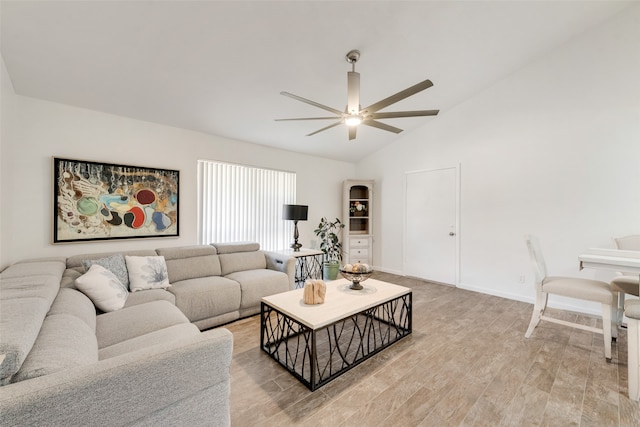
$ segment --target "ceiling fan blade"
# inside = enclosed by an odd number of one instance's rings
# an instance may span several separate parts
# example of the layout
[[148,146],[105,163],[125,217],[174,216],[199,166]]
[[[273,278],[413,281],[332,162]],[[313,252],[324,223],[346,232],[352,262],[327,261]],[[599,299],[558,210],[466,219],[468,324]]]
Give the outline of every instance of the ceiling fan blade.
[[382,112],[374,113],[370,116],[374,119],[399,118],[408,117],[430,116],[434,116],[438,114],[440,110],[418,110],[414,111],[392,112]]
[[360,74],[354,71],[350,71],[352,72],[348,72],[348,95],[347,114],[358,114],[360,107],[359,99],[360,91]]
[[356,139],[357,126],[349,126],[348,128],[349,136],[349,140],[353,140]]
[[290,93],[284,91],[280,94],[291,98],[311,105],[331,112],[338,115],[338,116],[342,117],[343,113],[342,112],[338,110],[324,105]]
[[396,133],[396,134],[402,132],[403,130],[386,124],[384,123],[369,119],[370,120],[364,120],[361,124],[373,127],[391,132]]
[[339,125],[343,123],[343,122],[341,119],[340,121],[320,129],[307,135],[307,136],[311,136]]
[[367,113],[374,113],[390,105],[402,100],[434,85],[430,80],[426,80],[395,94],[378,102],[371,105],[363,110]]
[[334,116],[330,117],[321,117],[301,118],[296,118],[276,119],[273,120],[277,121],[293,121],[312,120],[327,120],[332,119],[334,120],[339,118],[337,117]]

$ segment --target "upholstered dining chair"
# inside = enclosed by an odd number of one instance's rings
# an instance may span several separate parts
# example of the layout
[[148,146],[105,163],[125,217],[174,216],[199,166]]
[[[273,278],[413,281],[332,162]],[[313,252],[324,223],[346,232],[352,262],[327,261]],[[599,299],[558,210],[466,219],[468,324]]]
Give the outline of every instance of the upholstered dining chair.
[[[597,333],[603,334],[604,339],[605,357],[607,361],[611,361],[611,346],[612,336],[617,337],[616,325],[612,320],[612,316],[615,312],[614,305],[616,301],[616,296],[609,284],[605,282],[588,279],[569,277],[547,276],[546,266],[538,240],[535,236],[527,235],[525,238],[532,264],[535,278],[536,296],[532,317],[524,337],[529,338],[540,321],[546,321]],[[549,294],[556,295],[600,303],[602,308],[602,329],[555,318],[545,314]]]
[[629,397],[633,400],[640,401],[640,300],[630,300],[625,302],[625,313],[629,319],[627,332],[628,342],[627,352],[628,356],[628,383]]
[[[611,282],[611,286],[614,291],[618,292],[616,323],[622,323],[626,294],[640,296],[640,276],[637,274],[619,273]],[[640,251],[640,235],[630,235],[614,239],[617,249],[624,250]]]

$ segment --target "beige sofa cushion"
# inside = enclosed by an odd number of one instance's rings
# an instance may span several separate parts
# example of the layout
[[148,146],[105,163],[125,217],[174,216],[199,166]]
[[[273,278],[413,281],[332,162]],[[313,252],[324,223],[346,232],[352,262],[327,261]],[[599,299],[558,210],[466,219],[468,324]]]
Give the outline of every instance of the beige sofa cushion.
[[169,302],[173,305],[175,305],[175,296],[171,293],[164,289],[150,289],[146,290],[143,290],[132,293],[130,292],[124,307],[130,307],[132,306],[146,303],[160,300],[164,300]]
[[71,269],[69,268],[65,270],[61,279],[60,287],[63,288],[77,289],[75,284],[75,280],[83,274],[84,274],[84,270],[81,272],[76,269]]
[[254,251],[252,252],[244,252],[225,254],[219,255],[222,271],[222,275],[226,276],[232,273],[242,271],[262,269],[266,269],[266,256],[260,251]]
[[218,254],[225,254],[243,252],[252,252],[259,251],[260,247],[259,243],[253,242],[232,242],[228,243],[212,243],[211,246],[215,247]]
[[10,266],[2,272],[2,279],[19,278],[27,276],[51,276],[59,279],[63,273],[65,268],[64,262],[60,259],[46,259],[41,261],[37,260],[28,260],[19,262]]
[[240,283],[241,291],[241,300],[240,309],[244,309],[260,307],[260,302],[262,297],[288,291],[289,289],[289,283],[288,276],[284,273],[271,270],[255,270],[241,271],[230,274],[226,277],[234,280]]
[[168,290],[176,296],[176,305],[187,317],[192,322],[213,317],[230,312],[237,311],[240,305],[240,295],[241,291],[240,286],[237,282],[220,276],[210,276],[201,278],[184,280],[175,284]]
[[132,251],[127,251],[109,252],[86,254],[82,254],[69,257],[66,260],[66,268],[75,270],[82,274],[85,273],[85,269],[83,265],[83,260],[96,260],[109,257],[114,255],[147,256],[155,256],[156,254],[154,250],[134,250]]
[[[0,279],[1,290],[0,295],[0,301],[12,301],[17,299],[32,298],[39,298],[46,302],[46,310],[43,315],[43,318],[57,294],[59,289],[59,278],[47,275],[29,276],[6,278],[3,274]],[[6,271],[12,268],[9,267]]]
[[[7,384],[20,368],[35,342],[43,322],[59,290],[60,280],[64,266],[64,262],[47,260],[20,263],[10,266],[0,274],[0,353],[5,356],[3,361],[0,365],[0,384]],[[29,275],[31,272],[38,275]]]
[[190,323],[182,323],[159,330],[155,331],[117,343],[99,350],[99,359],[102,360],[128,353],[133,351],[140,350],[159,343],[175,340],[186,337],[190,335],[199,334],[200,330],[194,325]]
[[[0,366],[0,385],[7,384],[13,375],[17,373],[35,342],[49,306],[48,302],[42,298],[28,297],[8,301],[0,300],[0,353],[5,356]],[[27,317],[25,313],[31,313]]]
[[178,324],[190,322],[178,308],[167,301],[162,301],[155,301],[130,307],[126,307],[117,311],[101,314],[97,316],[96,331],[98,346],[100,349],[155,331]]
[[88,297],[79,291],[72,289],[62,288],[59,292],[50,309],[47,315],[66,314],[72,315],[80,319],[87,324],[94,333],[96,328],[96,309],[94,305]]
[[221,270],[220,264],[215,246],[201,245],[199,246],[192,246],[172,248],[164,248],[156,250],[157,254],[165,257],[169,278],[169,283],[173,283],[189,279],[211,276],[221,276]]
[[95,333],[86,323],[76,316],[65,314],[54,314],[46,317],[36,341],[17,374],[12,379],[12,383],[49,374],[63,370],[91,364],[98,361],[98,348]]

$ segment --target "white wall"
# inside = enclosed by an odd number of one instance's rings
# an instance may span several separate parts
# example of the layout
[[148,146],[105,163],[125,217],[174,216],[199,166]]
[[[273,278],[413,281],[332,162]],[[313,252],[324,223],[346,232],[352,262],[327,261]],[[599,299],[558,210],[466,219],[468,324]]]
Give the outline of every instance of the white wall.
[[[306,246],[314,237],[312,231],[320,216],[340,217],[341,181],[349,177],[376,179],[374,263],[376,268],[402,273],[403,222],[403,172],[462,164],[461,286],[532,302],[533,296],[532,277],[522,235],[532,232],[540,237],[551,273],[608,279],[609,273],[578,270],[577,253],[589,246],[611,246],[610,236],[640,232],[640,78],[640,59],[636,41],[640,39],[640,8],[635,8],[574,40],[458,106],[442,113],[428,124],[354,166],[350,164],[325,160],[151,123],[143,122],[15,95],[2,65],[2,122],[0,160],[0,268],[21,258],[192,244],[196,243],[196,159],[206,158],[295,171],[298,175],[298,203],[310,204],[310,221],[300,223],[301,240]],[[52,186],[51,156],[181,169],[181,238],[56,245],[51,245]],[[519,275],[527,275],[527,285],[516,284]],[[576,308],[593,312],[592,306],[584,305]]]
[[[301,242],[308,247],[314,237],[313,230],[322,216],[335,217],[341,215],[341,196],[342,180],[354,177],[355,169],[354,164],[318,158],[176,128],[121,117],[17,95],[13,91],[3,61],[2,66],[2,131],[0,187],[0,268],[20,259],[126,249],[141,249],[196,244],[197,159],[218,160],[297,172],[297,203],[309,205],[309,221],[299,223]],[[51,160],[53,156],[68,158],[175,169],[180,170],[180,238],[153,238],[95,243],[52,244],[52,212],[53,208]]]
[[[551,274],[611,279],[611,273],[578,270],[577,254],[586,247],[614,247],[610,237],[640,232],[640,48],[640,7],[635,7],[568,43],[451,110],[443,111],[426,125],[360,162],[357,167],[359,177],[376,179],[374,264],[379,268],[401,273],[403,267],[403,176],[406,171],[461,165],[461,287],[533,302],[533,279],[523,237],[527,233],[539,235]],[[592,312],[594,307],[586,304],[572,307]],[[526,285],[517,284],[520,274],[528,276]],[[567,300],[556,300],[556,304],[567,304]]]

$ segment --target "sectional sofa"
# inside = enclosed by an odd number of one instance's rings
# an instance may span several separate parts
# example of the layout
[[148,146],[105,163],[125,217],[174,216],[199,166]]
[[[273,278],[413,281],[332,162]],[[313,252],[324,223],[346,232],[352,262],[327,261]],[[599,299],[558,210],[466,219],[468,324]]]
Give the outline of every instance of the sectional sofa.
[[[155,250],[86,254],[63,258],[27,260],[11,265],[0,274],[0,425],[63,425],[68,426],[119,425],[229,425],[229,406],[230,368],[233,342],[232,334],[220,325],[259,312],[262,296],[294,289],[295,259],[260,250],[257,243],[235,243],[159,249]],[[103,311],[104,301],[85,285],[92,272],[101,272],[112,284],[119,271],[112,268],[107,274],[101,263],[122,257],[131,266],[130,261],[161,259],[168,279],[163,286],[129,292],[117,292],[118,307]]]

